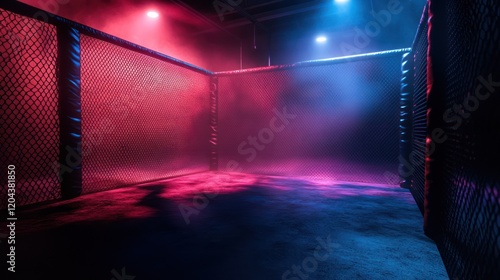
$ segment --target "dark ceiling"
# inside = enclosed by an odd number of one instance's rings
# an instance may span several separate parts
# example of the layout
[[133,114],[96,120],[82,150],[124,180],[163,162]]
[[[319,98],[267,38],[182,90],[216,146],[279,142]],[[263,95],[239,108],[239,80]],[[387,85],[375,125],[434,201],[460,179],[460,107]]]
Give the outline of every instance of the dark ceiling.
[[[335,15],[336,11],[332,7],[332,1],[318,0],[307,0],[303,1],[291,0],[223,0],[207,1],[185,0],[172,0],[171,2],[177,3],[186,7],[190,7],[202,14],[215,23],[226,28],[235,28],[250,24],[257,24],[259,28],[273,30],[278,27],[285,25],[299,25],[303,23],[311,23],[311,20],[318,21],[322,21],[326,17]],[[326,9],[330,10],[328,13],[322,12]]]
[[[340,0],[165,0],[85,0],[57,1],[21,0],[21,1],[149,48],[215,71],[293,63],[300,61],[333,57],[410,47],[416,32],[426,0],[345,0],[344,4],[335,3]],[[150,9],[157,9],[162,15],[156,26],[148,26],[143,17],[143,12]],[[316,43],[316,37],[323,35],[329,39],[321,44]],[[49,2],[62,4],[50,6]]]
[[[338,30],[365,22],[373,20],[372,11],[380,11],[386,9],[390,3],[404,5],[406,10],[414,11],[413,15],[418,19],[420,17],[425,0],[349,0],[350,3],[336,5],[333,0],[217,0],[163,0],[163,2],[171,2],[188,9],[202,16],[216,25],[229,30],[248,25],[255,25],[260,29],[270,32],[280,32],[289,28],[306,30],[319,29],[325,32]],[[215,31],[214,26],[208,26],[203,32]],[[349,15],[345,17],[346,11],[346,5],[350,6]]]
[[[254,60],[254,64],[245,64],[251,67],[265,65],[268,61],[268,55],[272,55],[272,64],[292,63],[297,61],[400,48],[410,47],[422,13],[426,0],[348,0],[343,4],[338,4],[333,0],[209,0],[202,1],[195,0],[162,0],[179,6],[190,12],[192,16],[207,22],[202,28],[197,28],[187,36],[196,37],[205,37],[209,41],[223,42],[230,43],[227,39],[214,39],[215,34],[225,33],[242,42],[247,62]],[[374,13],[386,13],[395,7],[399,9],[397,14],[391,14],[386,26],[379,21],[380,30],[376,30],[376,36],[371,37],[368,46],[362,48],[354,47],[354,53],[347,52],[342,45],[354,46],[357,30],[365,30],[372,22],[377,23],[377,19]],[[331,38],[326,50],[319,51],[314,43],[315,37],[319,34],[324,34]]]

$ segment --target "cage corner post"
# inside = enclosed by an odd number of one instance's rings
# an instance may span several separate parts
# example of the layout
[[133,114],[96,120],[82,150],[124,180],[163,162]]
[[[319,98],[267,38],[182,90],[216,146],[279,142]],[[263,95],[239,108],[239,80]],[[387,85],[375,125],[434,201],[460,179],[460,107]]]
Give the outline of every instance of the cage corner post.
[[61,184],[61,194],[63,199],[69,199],[79,196],[82,192],[82,149],[81,106],[81,65],[80,32],[74,28],[60,23],[57,27],[58,53],[58,80],[59,102],[60,134],[60,150],[59,161],[60,165],[59,176]]
[[447,17],[447,1],[438,1],[434,0],[429,2],[429,7],[428,11],[429,19],[427,66],[427,122],[426,145],[425,172],[424,203],[424,233],[438,244],[442,234],[442,226],[446,222],[442,212],[446,209],[445,200],[445,185],[442,174],[444,174],[443,165],[445,156],[443,147],[437,145],[432,153],[433,137],[434,130],[445,128],[447,124],[444,120],[443,116],[446,110],[446,104],[447,80],[445,75],[447,67],[447,53],[448,43],[447,38],[442,34],[448,34]]
[[413,51],[411,51],[402,55],[402,70],[400,110],[400,165],[399,167],[400,183],[401,188],[410,188],[411,180],[411,172],[406,172],[405,168],[408,168],[405,163],[409,163],[410,159],[412,140],[412,131],[413,113],[412,109],[413,105],[413,78],[414,72]]
[[210,77],[210,170],[215,171],[219,170],[218,155],[218,85],[219,87],[218,81],[218,77],[214,75]]

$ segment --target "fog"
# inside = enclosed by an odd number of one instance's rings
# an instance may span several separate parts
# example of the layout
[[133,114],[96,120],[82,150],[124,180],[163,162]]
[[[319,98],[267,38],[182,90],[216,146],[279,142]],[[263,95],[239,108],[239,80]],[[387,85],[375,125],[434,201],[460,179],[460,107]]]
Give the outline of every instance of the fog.
[[[155,3],[151,1],[147,4],[140,1],[126,0],[112,0],[108,1],[90,0],[23,0],[22,2],[80,23],[148,48],[199,66],[205,68],[211,68],[209,55],[205,50],[198,47],[199,43],[187,35],[206,26],[206,23],[191,15],[182,8],[173,4]],[[160,14],[159,18],[154,19],[147,17],[147,12],[151,10],[156,11]]]

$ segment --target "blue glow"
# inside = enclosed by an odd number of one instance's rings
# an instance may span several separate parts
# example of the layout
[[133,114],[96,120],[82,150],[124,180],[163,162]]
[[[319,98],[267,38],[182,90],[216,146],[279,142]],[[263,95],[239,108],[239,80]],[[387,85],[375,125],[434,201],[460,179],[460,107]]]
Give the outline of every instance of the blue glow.
[[343,4],[349,2],[349,0],[335,0],[333,1],[337,4]]
[[327,37],[323,36],[320,36],[316,38],[316,42],[319,43],[323,43],[327,42]]

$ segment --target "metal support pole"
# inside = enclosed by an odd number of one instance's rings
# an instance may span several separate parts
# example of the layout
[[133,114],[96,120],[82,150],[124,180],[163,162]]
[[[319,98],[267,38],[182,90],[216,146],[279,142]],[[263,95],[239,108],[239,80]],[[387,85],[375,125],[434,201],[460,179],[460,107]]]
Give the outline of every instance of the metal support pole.
[[213,75],[210,79],[210,170],[214,171],[218,169],[218,111],[218,77]]
[[59,106],[60,128],[60,155],[59,159],[60,167],[60,171],[59,178],[61,182],[61,192],[64,199],[72,198],[80,195],[82,191],[82,173],[81,164],[82,160],[81,147],[81,97],[80,36],[79,31],[68,26],[59,25],[57,31],[58,46]]

